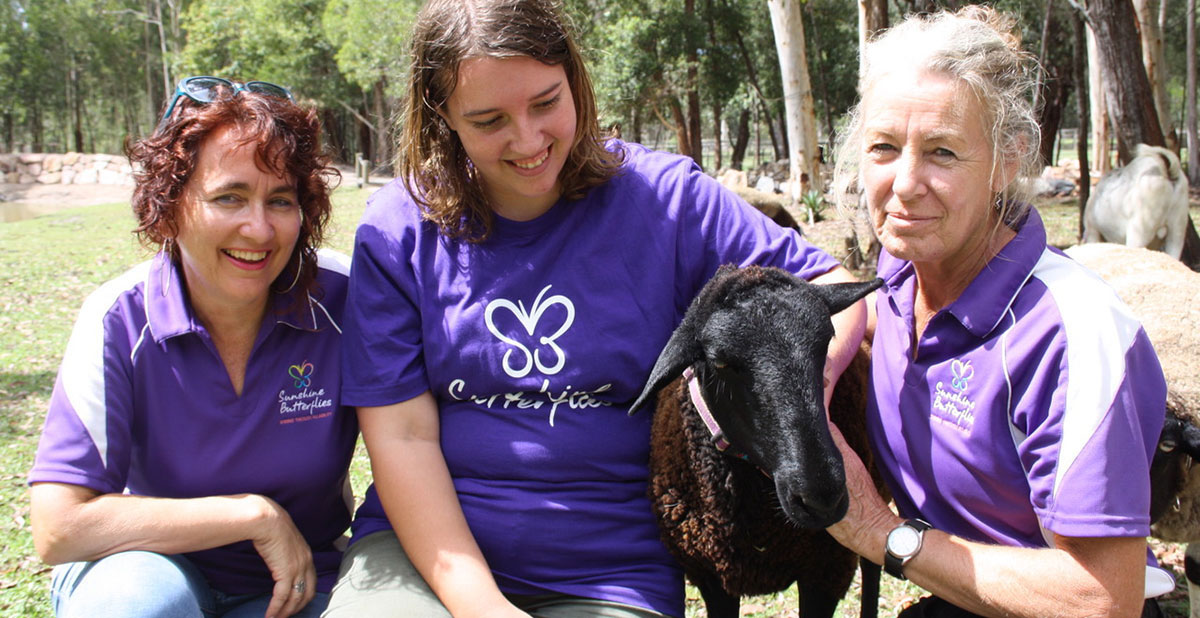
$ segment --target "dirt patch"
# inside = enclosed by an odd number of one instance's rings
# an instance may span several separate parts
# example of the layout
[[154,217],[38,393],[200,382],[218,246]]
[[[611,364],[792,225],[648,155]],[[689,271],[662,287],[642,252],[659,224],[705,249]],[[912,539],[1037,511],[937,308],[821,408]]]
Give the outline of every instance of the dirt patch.
[[78,184],[8,184],[0,183],[0,222],[18,221],[56,212],[67,208],[124,202],[129,202],[133,187],[124,185]]

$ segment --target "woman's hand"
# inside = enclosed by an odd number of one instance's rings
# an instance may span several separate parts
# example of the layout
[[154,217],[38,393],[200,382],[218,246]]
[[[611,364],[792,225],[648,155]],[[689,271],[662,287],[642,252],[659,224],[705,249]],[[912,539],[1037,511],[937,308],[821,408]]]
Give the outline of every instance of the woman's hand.
[[888,532],[902,521],[894,514],[876,490],[873,480],[857,453],[850,447],[836,426],[829,422],[830,432],[842,456],[849,502],[848,510],[842,520],[829,527],[828,531],[837,541],[853,551],[877,563],[882,563],[884,546]]
[[275,583],[265,618],[287,617],[297,613],[311,601],[315,594],[317,581],[311,549],[287,512],[270,498],[255,495],[247,497],[258,502],[262,511],[262,523],[251,540],[256,550],[268,567]]

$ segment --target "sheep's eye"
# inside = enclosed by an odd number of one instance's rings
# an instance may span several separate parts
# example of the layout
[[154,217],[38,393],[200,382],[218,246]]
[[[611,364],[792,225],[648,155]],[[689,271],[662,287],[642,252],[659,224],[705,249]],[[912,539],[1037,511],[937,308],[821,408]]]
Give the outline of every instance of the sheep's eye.
[[1173,452],[1177,447],[1177,443],[1173,440],[1164,440],[1159,443],[1158,448],[1161,452],[1168,453]]

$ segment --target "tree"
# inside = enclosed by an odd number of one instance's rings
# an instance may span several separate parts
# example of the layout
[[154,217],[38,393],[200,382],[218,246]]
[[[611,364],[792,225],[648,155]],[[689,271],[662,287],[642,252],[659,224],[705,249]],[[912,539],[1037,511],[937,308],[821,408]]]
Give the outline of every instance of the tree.
[[809,77],[802,14],[801,0],[768,0],[782,76],[788,135],[791,197],[794,203],[798,202],[801,196],[809,190],[821,191],[823,186],[820,172],[815,113]]
[[1200,139],[1198,139],[1196,100],[1196,35],[1195,31],[1196,9],[1196,0],[1187,0],[1186,19],[1186,54],[1187,58],[1186,79],[1186,127],[1188,155],[1188,175],[1191,186],[1200,186]]
[[1141,37],[1143,61],[1157,115],[1164,138],[1165,145],[1173,150],[1177,150],[1177,139],[1170,113],[1170,108],[1167,98],[1167,66],[1165,62],[1162,23],[1165,19],[1167,0],[1133,0],[1133,6],[1137,17],[1138,27]]
[[406,55],[397,51],[407,49],[407,37],[419,6],[417,0],[329,0],[324,10],[322,21],[324,35],[335,49],[335,60],[342,75],[365,95],[358,106],[344,100],[337,102],[369,130],[371,140],[359,145],[366,157],[378,164],[387,164],[391,158],[391,137],[389,126],[398,97],[402,95],[407,73]]
[[1089,23],[1097,39],[1098,56],[1105,86],[1105,99],[1118,141],[1118,153],[1122,164],[1129,162],[1138,143],[1160,146],[1165,144],[1142,58],[1141,42],[1134,11],[1130,0],[1090,0],[1085,10]]

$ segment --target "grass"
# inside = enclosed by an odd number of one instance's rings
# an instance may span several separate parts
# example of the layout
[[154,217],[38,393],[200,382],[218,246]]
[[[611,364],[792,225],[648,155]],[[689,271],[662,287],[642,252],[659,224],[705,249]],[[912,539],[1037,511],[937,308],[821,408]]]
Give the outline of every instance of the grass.
[[[25,221],[0,224],[0,324],[0,618],[50,616],[48,568],[38,558],[32,548],[25,477],[31,464],[56,371],[77,311],[87,293],[150,255],[129,233],[134,224],[127,203],[73,209]],[[349,182],[334,194],[335,209],[326,245],[350,253],[354,230],[370,189],[357,189]],[[1063,200],[1041,205],[1053,245],[1072,245],[1078,218],[1075,201]],[[794,587],[786,592],[743,599],[742,616],[761,618],[797,615],[797,595]],[[883,576],[880,616],[894,616],[899,606],[921,595],[920,588]],[[361,445],[351,470],[354,494],[361,497],[369,480],[369,466]],[[1167,599],[1167,616],[1187,616],[1186,594],[1182,587]],[[839,608],[838,616],[858,616],[857,582]],[[705,615],[697,592],[689,587],[688,618]],[[1160,550],[1180,561],[1178,546],[1159,546]]]

